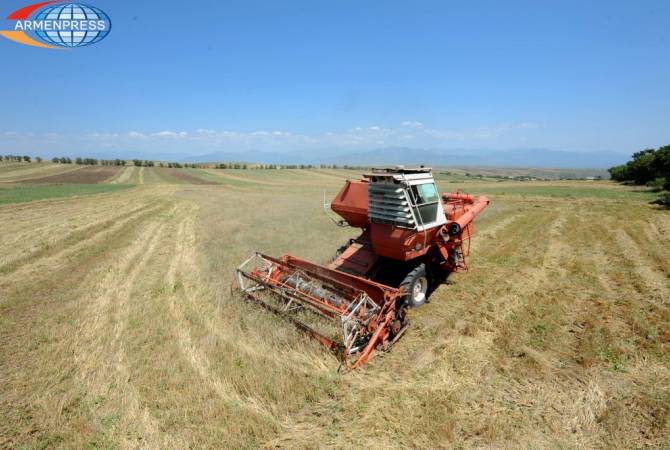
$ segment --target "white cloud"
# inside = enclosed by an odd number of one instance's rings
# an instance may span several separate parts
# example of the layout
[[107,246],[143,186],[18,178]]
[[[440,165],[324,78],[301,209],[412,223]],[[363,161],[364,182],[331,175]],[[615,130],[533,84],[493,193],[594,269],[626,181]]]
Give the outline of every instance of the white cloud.
[[422,128],[424,128],[424,124],[422,122],[416,121],[405,121],[401,123],[401,126],[405,127],[421,129]]
[[151,134],[151,136],[155,137],[164,138],[183,138],[188,136],[188,133],[183,131],[182,132],[168,131],[162,131],[160,132]]
[[98,132],[83,134],[65,134],[61,135],[41,133],[32,135],[28,133],[0,132],[8,146],[17,146],[13,141],[18,140],[24,145],[42,146],[46,149],[59,148],[76,148],[88,150],[99,148],[131,149],[141,151],[155,151],[162,150],[187,154],[201,154],[218,151],[243,151],[249,149],[271,151],[320,151],[324,149],[335,149],[352,151],[373,149],[384,146],[409,145],[419,148],[446,148],[460,146],[510,147],[525,139],[532,138],[531,132],[540,126],[530,121],[496,123],[467,128],[445,127],[428,127],[417,121],[405,121],[393,127],[385,127],[379,124],[365,124],[347,129],[308,133],[298,133],[286,130],[270,130],[240,131],[203,128],[186,131],[165,130],[156,132],[144,130],[134,130],[120,133]]
[[86,136],[92,139],[101,141],[113,139],[120,137],[118,133],[91,133]]

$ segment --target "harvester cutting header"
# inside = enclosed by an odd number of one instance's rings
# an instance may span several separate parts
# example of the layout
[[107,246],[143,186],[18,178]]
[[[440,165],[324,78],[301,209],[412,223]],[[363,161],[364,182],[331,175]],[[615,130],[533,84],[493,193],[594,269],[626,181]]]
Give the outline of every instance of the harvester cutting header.
[[[394,169],[374,169],[360,180],[348,180],[331,203],[330,208],[342,218],[338,224],[362,229],[362,233],[337,250],[333,261],[327,266],[320,266],[289,255],[276,258],[257,253],[240,265],[237,271],[238,282],[245,295],[270,310],[287,318],[300,328],[339,354],[346,368],[355,368],[364,363],[375,349],[389,350],[407,328],[407,308],[424,304],[430,292],[452,272],[466,270],[474,219],[488,204],[489,200],[483,196],[475,201],[473,196],[460,193],[439,194],[430,168],[407,169],[399,167]],[[335,325],[337,337],[305,323],[310,314]],[[268,291],[277,295],[263,295]]]

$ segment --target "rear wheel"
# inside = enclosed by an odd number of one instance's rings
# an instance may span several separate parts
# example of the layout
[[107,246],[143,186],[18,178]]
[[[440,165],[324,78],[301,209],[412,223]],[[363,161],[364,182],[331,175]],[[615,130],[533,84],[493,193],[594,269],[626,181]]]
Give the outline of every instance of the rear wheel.
[[412,307],[421,306],[426,302],[429,288],[429,281],[425,265],[422,263],[410,272],[405,278],[400,285],[400,288],[404,290],[405,294],[406,304]]

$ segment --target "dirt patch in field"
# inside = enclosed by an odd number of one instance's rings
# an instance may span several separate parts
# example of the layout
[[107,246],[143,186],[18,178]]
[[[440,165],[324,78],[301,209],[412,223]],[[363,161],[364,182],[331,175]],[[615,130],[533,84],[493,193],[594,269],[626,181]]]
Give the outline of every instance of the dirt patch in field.
[[167,169],[163,169],[164,172],[182,182],[187,184],[210,185],[214,185],[218,183],[210,181],[205,180],[179,169],[173,169],[169,168]]
[[46,177],[24,180],[29,183],[40,184],[71,183],[80,184],[91,184],[102,183],[118,174],[120,170],[120,167],[108,166],[87,166],[75,171]]

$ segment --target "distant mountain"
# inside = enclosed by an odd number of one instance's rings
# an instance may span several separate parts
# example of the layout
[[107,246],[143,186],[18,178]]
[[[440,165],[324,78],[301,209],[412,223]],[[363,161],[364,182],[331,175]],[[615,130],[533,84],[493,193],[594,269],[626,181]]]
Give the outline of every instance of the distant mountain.
[[328,153],[324,151],[283,153],[255,151],[241,152],[222,152],[183,158],[184,162],[234,161],[270,164],[312,164],[365,165],[392,165],[396,164],[442,166],[483,166],[545,168],[605,168],[624,163],[629,159],[629,155],[608,151],[586,152],[563,151],[543,149],[519,149],[498,151],[465,149],[431,150],[402,147],[390,147],[373,150],[348,153]]
[[305,162],[303,157],[286,153],[268,152],[251,150],[242,152],[218,152],[188,157],[182,157],[177,161],[182,162],[202,163],[207,162],[241,162],[269,164],[311,164]]
[[374,150],[333,156],[323,158],[321,163],[330,164],[371,165],[391,165],[396,164],[417,165],[421,164],[428,165],[454,165],[454,163],[446,163],[446,161],[456,161],[458,158],[458,152],[446,151],[442,152],[429,150],[400,147],[391,147]]
[[408,165],[422,165],[441,167],[465,166],[522,168],[591,169],[603,169],[625,163],[631,155],[608,151],[584,152],[541,149],[515,149],[494,151],[485,149],[425,149],[405,147],[387,147],[372,150],[351,152],[334,149],[316,149],[312,151],[274,152],[255,150],[228,152],[216,152],[193,156],[185,156],[180,152],[120,151],[101,150],[86,152],[37,152],[31,156],[41,156],[48,159],[53,156],[88,157],[103,159],[140,159],[199,163],[210,162],[239,162],[269,164],[309,164],[366,165],[375,166],[403,164]]

